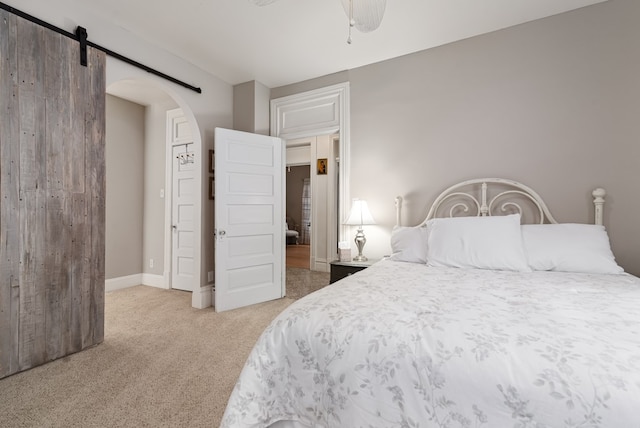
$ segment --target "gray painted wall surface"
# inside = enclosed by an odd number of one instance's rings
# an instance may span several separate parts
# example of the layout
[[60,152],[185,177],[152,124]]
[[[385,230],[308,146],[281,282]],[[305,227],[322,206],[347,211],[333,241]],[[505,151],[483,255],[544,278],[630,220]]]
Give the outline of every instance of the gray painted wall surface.
[[[107,195],[106,278],[110,279],[142,273],[163,275],[164,267],[164,209],[165,199],[160,197],[160,191],[165,188],[166,111],[178,107],[174,102],[158,103],[146,107],[107,94],[107,149]],[[154,268],[150,267],[149,260],[154,260]]]
[[233,86],[233,129],[246,132],[254,132],[255,116],[255,81],[250,81]]
[[142,273],[143,215],[144,141],[145,107],[114,96],[107,95],[106,100],[106,258],[106,279]]
[[233,129],[241,131],[265,135],[269,135],[270,121],[270,89],[257,81],[251,81],[233,86]]
[[389,234],[395,222],[394,197],[402,194],[405,199],[403,220],[406,225],[420,223],[437,193],[460,180],[482,176],[495,176],[515,179],[533,187],[545,200],[559,222],[593,222],[593,210],[590,193],[596,187],[604,187],[608,191],[605,221],[618,262],[630,273],[640,275],[640,203],[637,187],[640,182],[640,24],[640,2],[633,0],[616,0],[588,7],[429,50],[314,80],[272,90],[272,99],[348,80],[351,90],[351,195],[366,199],[378,225],[367,227],[366,256],[378,257],[389,253]]

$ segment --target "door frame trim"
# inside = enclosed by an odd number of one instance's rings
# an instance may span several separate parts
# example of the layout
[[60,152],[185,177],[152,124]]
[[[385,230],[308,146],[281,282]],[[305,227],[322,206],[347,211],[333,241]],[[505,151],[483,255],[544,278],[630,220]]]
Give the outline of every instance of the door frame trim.
[[[179,107],[175,109],[167,110],[166,115],[166,133],[165,156],[165,186],[164,190],[165,208],[164,222],[165,226],[164,231],[164,253],[163,288],[168,289],[172,289],[172,278],[173,232],[172,226],[173,208],[173,148],[181,143],[173,142],[174,120],[178,118],[184,118],[188,124],[189,120],[185,114],[183,109]],[[205,292],[208,287],[200,287],[199,283],[196,279],[198,271],[194,271],[194,281],[191,292],[194,293],[201,288],[205,288]],[[194,231],[198,222],[196,218],[196,202],[198,198],[194,198]],[[197,249],[194,244],[194,265],[199,265],[196,262],[199,257]],[[194,186],[198,177],[198,169],[194,167]],[[192,133],[193,143],[195,140]]]
[[[285,140],[310,137],[328,134],[339,134],[339,192],[340,196],[339,201],[338,214],[340,219],[346,219],[348,211],[351,205],[350,194],[350,89],[349,82],[342,83],[274,99],[270,101],[271,120],[270,127],[272,136],[280,137]],[[326,120],[326,118],[319,118],[315,121],[311,121],[301,126],[288,130],[286,116],[297,110],[309,112],[309,105],[331,102],[326,100],[338,100],[331,106],[336,108],[333,120]],[[348,240],[349,232],[349,227],[340,223],[338,242]]]
[[172,138],[173,126],[173,119],[183,116],[182,110],[179,108],[166,111],[166,128],[165,159],[165,187],[164,191],[165,201],[164,232],[164,269],[163,273],[165,289],[171,289],[172,277],[172,229],[171,225],[172,217],[172,206],[173,198],[172,194],[173,166],[172,162],[173,150]]

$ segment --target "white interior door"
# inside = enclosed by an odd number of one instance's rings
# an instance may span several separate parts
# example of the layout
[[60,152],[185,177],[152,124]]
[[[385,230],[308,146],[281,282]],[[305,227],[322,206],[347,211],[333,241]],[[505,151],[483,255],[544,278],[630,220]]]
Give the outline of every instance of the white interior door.
[[279,298],[285,296],[285,234],[284,229],[285,215],[284,211],[285,193],[284,164],[285,152],[281,138],[215,128],[215,243],[215,311],[223,311]]
[[190,132],[180,132],[186,129],[183,125],[187,121],[183,117],[173,121],[173,133],[174,139],[172,149],[172,216],[171,221],[172,227],[171,288],[193,292],[194,279],[195,235],[194,236],[195,216],[194,204],[195,200],[194,182],[195,178],[195,169],[193,161],[193,144],[190,137]]

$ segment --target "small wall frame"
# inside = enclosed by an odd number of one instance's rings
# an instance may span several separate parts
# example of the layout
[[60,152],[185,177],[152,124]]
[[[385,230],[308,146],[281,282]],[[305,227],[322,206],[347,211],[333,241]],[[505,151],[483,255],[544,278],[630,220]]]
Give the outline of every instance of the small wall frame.
[[326,175],[327,173],[327,158],[323,158],[321,159],[317,159],[317,175]]

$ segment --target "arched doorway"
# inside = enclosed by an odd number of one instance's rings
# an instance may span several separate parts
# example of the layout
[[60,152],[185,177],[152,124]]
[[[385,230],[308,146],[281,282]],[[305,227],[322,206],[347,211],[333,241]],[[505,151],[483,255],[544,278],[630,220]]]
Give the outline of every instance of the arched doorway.
[[[107,83],[107,130],[112,120],[121,121],[124,127],[142,127],[142,138],[134,138],[129,148],[119,140],[125,132],[141,133],[139,129],[121,129],[113,128],[107,134],[107,187],[112,183],[115,187],[106,191],[112,196],[107,198],[107,233],[106,264],[110,266],[107,276],[107,290],[137,284],[141,284],[171,289],[172,259],[171,204],[171,150],[167,148],[167,112],[178,108],[182,109],[193,139],[190,150],[195,154],[193,160],[194,178],[192,191],[195,195],[193,205],[193,241],[194,257],[193,262],[192,307],[205,307],[211,305],[210,288],[202,287],[202,245],[201,241],[202,211],[201,185],[202,168],[208,166],[207,160],[202,158],[202,144],[201,133],[191,108],[167,86],[149,79],[130,78]],[[122,270],[123,254],[132,249],[138,261],[138,273],[129,266]],[[136,105],[144,111],[142,120],[132,120],[128,112],[118,112],[118,108],[127,108],[131,111],[136,111]],[[110,221],[110,213],[119,213],[119,221]],[[122,218],[123,212],[129,215],[129,222]],[[138,225],[137,234],[130,229]]]

